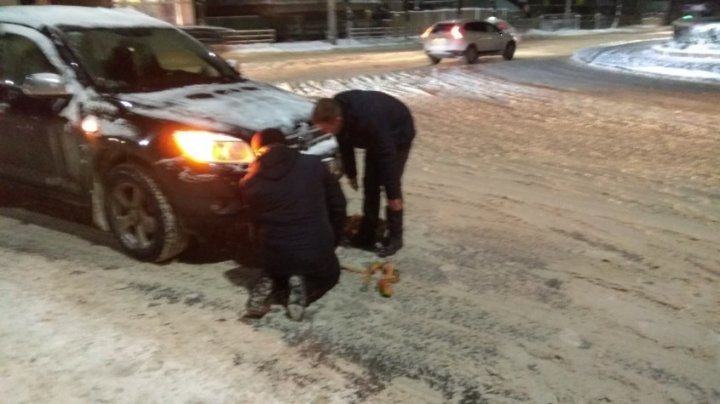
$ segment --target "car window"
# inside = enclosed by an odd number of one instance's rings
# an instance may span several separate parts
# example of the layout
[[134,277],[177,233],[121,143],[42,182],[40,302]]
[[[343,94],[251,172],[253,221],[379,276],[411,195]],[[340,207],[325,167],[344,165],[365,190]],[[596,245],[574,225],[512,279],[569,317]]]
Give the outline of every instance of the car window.
[[18,86],[23,84],[27,76],[37,73],[57,73],[57,69],[50,63],[38,45],[30,39],[24,36],[12,33],[5,33],[0,39],[0,79],[7,84],[16,85]]
[[485,28],[482,22],[471,22],[467,24],[470,28],[470,30],[474,31],[475,32],[485,32]]
[[480,24],[483,24],[486,32],[491,33],[497,33],[499,32],[498,28],[493,25],[493,24],[483,22]]
[[451,31],[451,29],[456,25],[453,23],[440,23],[435,25],[434,25],[432,30],[431,33],[443,33]]
[[68,43],[96,84],[102,90],[113,92],[135,92],[159,90],[190,85],[235,80],[239,78],[229,68],[213,58],[207,49],[199,45],[182,33],[174,29],[158,28],[146,28],[104,29],[94,28],[92,29],[65,29],[65,35]]

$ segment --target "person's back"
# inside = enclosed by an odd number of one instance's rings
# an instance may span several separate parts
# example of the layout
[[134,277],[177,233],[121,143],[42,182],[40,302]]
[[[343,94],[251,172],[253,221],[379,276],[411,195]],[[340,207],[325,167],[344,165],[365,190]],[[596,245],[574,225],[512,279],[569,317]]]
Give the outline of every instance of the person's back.
[[372,126],[371,130],[386,129],[386,134],[392,137],[392,143],[396,146],[410,143],[415,135],[414,121],[410,111],[406,105],[394,97],[379,91],[357,90],[350,90],[336,94],[334,99],[341,103],[346,114],[345,129],[349,131],[348,135],[352,138],[355,147],[366,148],[373,145],[367,143],[374,133],[368,133],[365,127]]
[[[243,195],[254,214],[258,227],[263,253],[296,264],[301,262],[309,264],[334,250],[334,233],[329,214],[321,214],[328,211],[325,195],[325,186],[323,182],[326,169],[318,157],[302,155],[285,146],[278,145],[271,148],[258,159],[258,167],[243,183]],[[317,268],[306,268],[304,264],[302,268],[294,267],[294,271],[311,272]]]
[[[352,188],[358,190],[355,148],[365,149],[365,158],[363,184],[363,219],[358,232],[351,241],[351,246],[377,252],[378,256],[385,257],[393,255],[403,247],[403,204],[401,180],[415,135],[415,126],[411,111],[402,101],[390,95],[378,91],[350,90],[336,94],[333,98],[324,98],[317,101],[311,118],[314,124],[325,132],[336,135],[345,174]],[[380,206],[380,196],[383,189],[387,200],[386,214],[387,224],[387,236],[382,239],[382,247],[378,248],[376,244],[376,237]]]
[[271,129],[260,132],[253,137],[252,146],[258,156],[249,173],[240,183],[242,195],[249,208],[250,215],[258,230],[264,275],[253,289],[247,307],[251,316],[261,316],[269,311],[268,297],[275,286],[288,284],[290,288],[287,306],[290,317],[299,321],[306,305],[318,299],[336,284],[339,278],[340,267],[334,250],[339,241],[346,216],[346,200],[337,181],[318,157],[303,155],[283,145],[284,137],[278,130]]

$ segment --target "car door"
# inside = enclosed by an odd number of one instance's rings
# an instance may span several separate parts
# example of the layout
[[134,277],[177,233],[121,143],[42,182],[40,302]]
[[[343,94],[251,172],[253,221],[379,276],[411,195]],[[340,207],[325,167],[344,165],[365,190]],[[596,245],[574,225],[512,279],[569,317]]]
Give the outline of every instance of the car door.
[[506,40],[503,33],[494,25],[490,23],[483,22],[484,28],[488,35],[489,51],[499,51],[504,49]]
[[491,38],[488,34],[483,22],[478,21],[474,21],[467,24],[467,29],[472,32],[473,42],[479,52],[486,52],[492,49],[492,45],[490,42]]
[[42,97],[26,95],[22,90],[29,75],[40,73],[54,73],[62,76],[65,69],[50,40],[36,30],[11,24],[0,24],[0,174],[28,183],[57,190],[80,192],[82,177],[79,167],[82,157],[81,140],[73,132],[62,114],[69,101],[68,97],[52,96]]

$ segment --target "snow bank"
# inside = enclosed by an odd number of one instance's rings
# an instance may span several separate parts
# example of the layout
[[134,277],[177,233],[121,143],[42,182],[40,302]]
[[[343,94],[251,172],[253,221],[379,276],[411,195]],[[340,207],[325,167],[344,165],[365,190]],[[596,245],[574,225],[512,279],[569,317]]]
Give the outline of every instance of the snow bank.
[[637,66],[633,68],[634,71],[667,76],[671,76],[686,79],[693,79],[712,80],[720,82],[720,73],[710,71],[696,70],[690,70],[678,67],[656,66]]
[[370,48],[386,46],[396,46],[405,45],[418,42],[418,37],[395,37],[368,41],[361,41],[349,39],[341,39],[337,41],[337,45],[333,45],[325,41],[280,42],[276,43],[251,44],[243,45],[236,45],[225,48],[225,52],[240,53],[244,53],[305,52],[330,51],[339,49]]
[[[628,43],[609,46],[582,49],[573,55],[573,60],[596,67],[612,70],[647,75],[661,76],[688,81],[711,82],[720,83],[720,53],[717,58],[693,57],[689,53],[678,55],[658,52],[657,49],[663,45],[657,41],[634,41]],[[700,51],[708,51],[707,47],[697,46],[693,49]]]
[[679,56],[699,56],[720,57],[720,22],[718,23],[712,23],[693,25],[680,35],[674,39],[653,48],[660,53],[669,54]]
[[720,46],[704,45],[686,45],[680,44],[674,41],[670,41],[663,44],[652,46],[653,50],[662,55],[670,56],[694,58],[701,57],[709,57],[720,58]]
[[557,37],[576,36],[595,35],[619,33],[635,33],[656,30],[657,26],[629,26],[622,28],[594,29],[564,29],[556,31],[548,31],[536,29],[531,29],[522,34],[523,38],[534,38]]

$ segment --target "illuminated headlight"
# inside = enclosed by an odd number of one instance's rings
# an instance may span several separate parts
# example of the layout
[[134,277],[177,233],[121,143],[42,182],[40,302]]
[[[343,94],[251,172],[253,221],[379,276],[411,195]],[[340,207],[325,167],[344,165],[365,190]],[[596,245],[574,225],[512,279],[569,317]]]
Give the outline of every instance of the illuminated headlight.
[[175,131],[173,135],[175,142],[185,156],[197,162],[208,163],[222,163],[247,164],[252,162],[255,157],[251,147],[245,142],[239,139],[224,134],[202,131]]
[[90,135],[96,134],[99,130],[99,122],[97,117],[93,115],[87,115],[81,122],[81,128],[85,134]]

